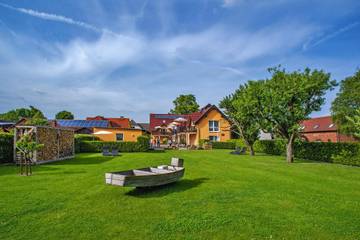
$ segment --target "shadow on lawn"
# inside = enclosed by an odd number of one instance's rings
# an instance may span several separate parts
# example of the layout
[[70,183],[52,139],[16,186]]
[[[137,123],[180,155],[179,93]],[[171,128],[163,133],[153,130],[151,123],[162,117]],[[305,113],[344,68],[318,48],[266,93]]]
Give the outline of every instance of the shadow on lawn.
[[142,188],[136,188],[126,193],[126,195],[142,198],[155,198],[164,196],[173,193],[185,191],[192,188],[196,187],[209,180],[209,178],[198,178],[196,179],[185,179],[178,182],[172,183],[166,185],[154,187]]
[[78,165],[95,164],[99,164],[107,162],[113,160],[114,158],[121,157],[121,155],[115,157],[109,156],[94,155],[94,156],[79,157],[77,158],[60,161],[51,163],[49,164],[54,165]]

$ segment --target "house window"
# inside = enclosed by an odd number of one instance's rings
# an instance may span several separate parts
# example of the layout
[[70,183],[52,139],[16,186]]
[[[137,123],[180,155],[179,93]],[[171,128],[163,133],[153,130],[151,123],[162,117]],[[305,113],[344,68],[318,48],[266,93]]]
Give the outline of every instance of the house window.
[[218,141],[219,137],[218,139],[218,136],[209,136],[209,140],[212,142],[214,142]]
[[117,133],[116,136],[116,141],[123,141],[124,139],[123,133]]
[[215,121],[211,120],[209,122],[209,132],[219,132],[219,121]]

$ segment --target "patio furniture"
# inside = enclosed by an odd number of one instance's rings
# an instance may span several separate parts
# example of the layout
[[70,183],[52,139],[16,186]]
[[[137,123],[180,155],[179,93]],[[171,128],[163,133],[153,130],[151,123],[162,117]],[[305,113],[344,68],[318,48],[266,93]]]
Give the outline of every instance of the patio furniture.
[[119,156],[119,152],[118,149],[112,149],[111,154],[113,156]]
[[247,148],[245,147],[243,147],[240,151],[240,148],[238,147],[236,147],[235,151],[230,152],[230,154],[238,155],[242,155],[246,153]]
[[108,147],[104,147],[102,152],[103,156],[112,156],[112,154],[109,149]]

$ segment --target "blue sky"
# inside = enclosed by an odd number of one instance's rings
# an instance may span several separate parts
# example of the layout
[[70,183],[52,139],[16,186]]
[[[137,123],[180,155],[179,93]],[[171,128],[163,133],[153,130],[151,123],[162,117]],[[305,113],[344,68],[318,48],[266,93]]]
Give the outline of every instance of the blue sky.
[[[176,1],[136,0],[99,0],[67,1],[27,0],[10,1],[0,0],[0,112],[24,106],[33,105],[43,110],[47,117],[53,118],[56,112],[64,109],[72,111],[77,118],[98,115],[113,116],[128,116],[140,122],[147,121],[149,112],[166,113],[172,106],[172,101],[178,94],[194,93],[200,104],[212,103],[216,104],[226,95],[234,91],[240,84],[252,79],[268,78],[267,68],[280,64],[288,70],[302,69],[306,67],[322,69],[331,73],[333,79],[340,80],[354,73],[360,66],[360,1],[349,0],[335,1],[235,0],[180,0]],[[337,89],[327,94],[327,100],[321,112],[314,113],[313,116],[328,115],[330,104],[336,95]]]

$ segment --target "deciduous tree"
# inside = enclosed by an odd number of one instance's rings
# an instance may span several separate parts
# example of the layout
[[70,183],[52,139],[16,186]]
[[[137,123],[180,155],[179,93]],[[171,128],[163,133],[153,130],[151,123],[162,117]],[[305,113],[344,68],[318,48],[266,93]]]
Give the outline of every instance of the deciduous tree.
[[253,145],[259,137],[260,129],[260,119],[259,119],[257,95],[261,90],[263,86],[263,81],[254,82],[256,81],[250,81],[246,84],[242,85],[231,95],[225,97],[220,103],[220,107],[224,109],[225,114],[229,117],[235,127],[236,133],[240,135],[249,149],[251,155],[255,155]]
[[349,134],[353,134],[356,130],[355,125],[349,120],[356,112],[360,107],[360,69],[354,75],[343,80],[340,84],[340,90],[332,104],[331,110],[333,119],[339,128],[342,133]]
[[172,109],[171,108],[170,113],[177,114],[189,114],[194,112],[199,111],[199,106],[196,100],[196,98],[193,94],[189,94],[187,95],[181,95],[176,98],[173,102],[174,106],[174,109]]
[[294,141],[299,134],[299,123],[308,118],[311,113],[315,111],[319,111],[325,100],[324,96],[326,92],[336,86],[336,80],[330,80],[330,74],[320,70],[311,71],[308,67],[303,71],[286,72],[285,70],[277,67],[268,69],[272,76],[270,79],[266,80],[264,85],[265,91],[258,94],[259,107],[259,111],[263,120],[263,127],[274,132],[287,140],[287,156],[286,156],[288,163],[293,162],[293,145]]
[[70,112],[65,110],[58,112],[55,117],[55,118],[60,120],[61,119],[74,119],[74,115]]

